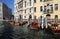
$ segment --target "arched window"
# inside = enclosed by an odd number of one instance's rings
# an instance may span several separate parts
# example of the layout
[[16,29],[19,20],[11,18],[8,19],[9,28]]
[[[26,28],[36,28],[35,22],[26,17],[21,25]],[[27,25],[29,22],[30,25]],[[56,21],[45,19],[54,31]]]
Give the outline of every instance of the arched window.
[[29,19],[32,19],[32,17],[33,16],[29,15]]

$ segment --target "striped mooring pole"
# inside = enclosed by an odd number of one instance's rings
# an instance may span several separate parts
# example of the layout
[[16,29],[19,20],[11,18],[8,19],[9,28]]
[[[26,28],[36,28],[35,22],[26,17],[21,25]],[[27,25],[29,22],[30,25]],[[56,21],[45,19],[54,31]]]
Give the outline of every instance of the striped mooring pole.
[[44,29],[44,11],[42,11],[42,24],[41,28]]

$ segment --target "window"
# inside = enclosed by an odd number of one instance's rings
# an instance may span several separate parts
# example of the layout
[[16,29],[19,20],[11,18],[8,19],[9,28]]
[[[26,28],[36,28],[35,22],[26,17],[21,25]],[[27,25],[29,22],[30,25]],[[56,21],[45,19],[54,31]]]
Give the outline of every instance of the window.
[[20,14],[19,16],[20,20],[22,16]]
[[47,13],[49,13],[50,9],[49,8],[50,6],[48,2],[47,7]]
[[53,5],[50,5],[50,12],[53,12]]
[[42,2],[42,0],[39,1]]
[[40,5],[40,11],[44,10],[43,9],[42,5],[41,7]]
[[26,14],[26,9],[25,12]]
[[26,16],[23,17],[26,18]]
[[36,3],[36,0],[34,0],[34,3]]
[[32,17],[32,15],[29,15],[29,19],[33,18]]
[[46,12],[46,6],[44,6],[44,12]]
[[26,0],[25,2],[25,8],[26,6]]
[[20,10],[20,4],[19,2],[18,7]]
[[30,7],[31,5],[31,0],[30,1]]
[[34,7],[34,12],[36,12],[36,7]]
[[49,3],[46,5],[49,6]]
[[18,10],[19,6],[17,7],[16,5],[16,10]]
[[58,10],[58,4],[55,4],[55,10]]
[[58,18],[58,15],[55,15],[55,18]]
[[58,18],[58,15],[55,15],[55,20],[59,19]]
[[31,13],[31,9],[30,7],[30,11]]
[[22,3],[18,3],[18,7],[19,9],[23,7]]

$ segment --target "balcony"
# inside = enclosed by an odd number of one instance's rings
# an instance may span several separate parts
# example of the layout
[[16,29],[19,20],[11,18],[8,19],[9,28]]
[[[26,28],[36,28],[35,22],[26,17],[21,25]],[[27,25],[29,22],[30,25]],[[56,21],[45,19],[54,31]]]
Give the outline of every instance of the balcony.
[[18,4],[19,3],[23,2],[23,0],[18,0]]
[[53,10],[51,10],[47,9],[49,10],[44,10],[44,14],[52,14],[53,12]]
[[51,4],[52,5],[47,4],[47,6],[44,6],[44,12],[45,14],[50,13],[48,14],[53,13],[53,5]]

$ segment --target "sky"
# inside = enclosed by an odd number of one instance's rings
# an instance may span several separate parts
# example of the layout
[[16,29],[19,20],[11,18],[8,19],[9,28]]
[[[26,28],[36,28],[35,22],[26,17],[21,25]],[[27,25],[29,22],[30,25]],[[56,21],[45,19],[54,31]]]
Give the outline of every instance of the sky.
[[8,7],[12,9],[12,14],[14,14],[14,0],[0,0],[0,2],[1,2],[5,3]]

